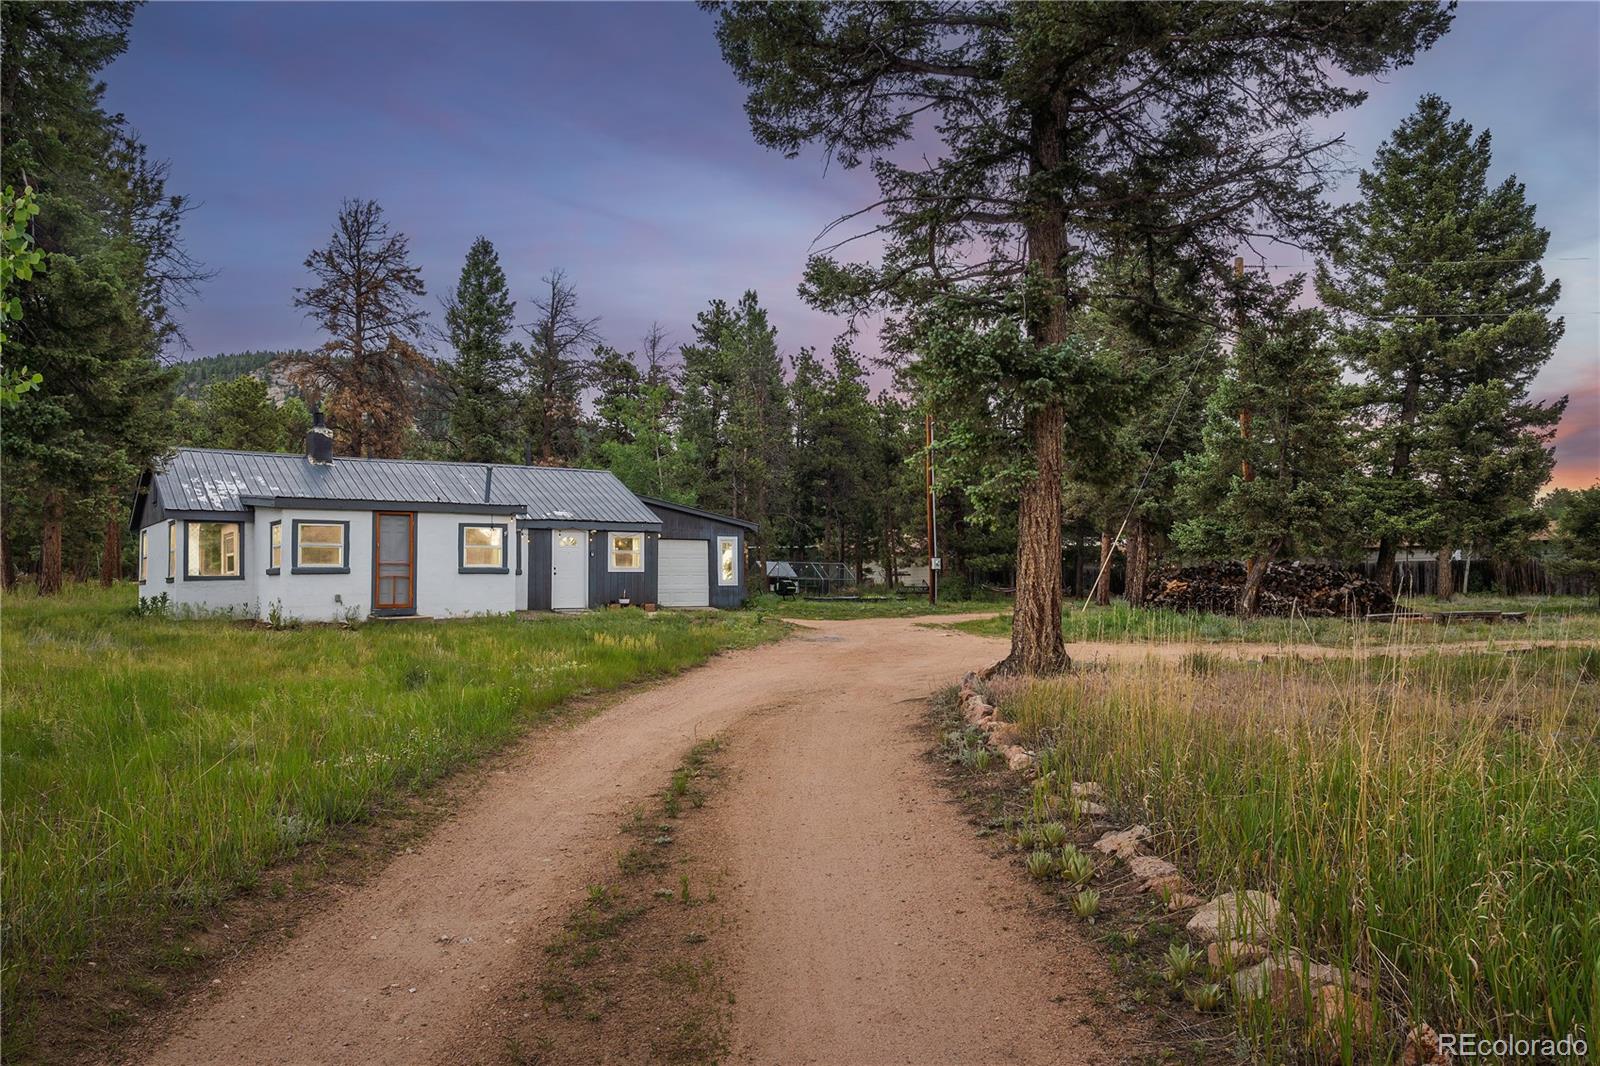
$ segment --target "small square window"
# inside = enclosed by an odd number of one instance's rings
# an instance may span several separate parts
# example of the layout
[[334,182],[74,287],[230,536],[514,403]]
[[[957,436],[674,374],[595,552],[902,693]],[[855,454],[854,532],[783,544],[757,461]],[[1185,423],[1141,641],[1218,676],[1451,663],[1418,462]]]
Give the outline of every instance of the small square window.
[[725,586],[737,584],[738,578],[738,537],[718,537],[718,583]]
[[642,572],[644,568],[643,555],[643,535],[638,533],[610,533],[609,538],[609,546],[610,572]]
[[460,569],[465,570],[481,570],[502,572],[506,570],[506,531],[503,525],[461,525],[461,554]]
[[323,570],[343,572],[348,569],[347,550],[347,536],[348,524],[344,522],[327,522],[295,521],[294,526],[295,541],[294,550],[294,566],[296,570]]

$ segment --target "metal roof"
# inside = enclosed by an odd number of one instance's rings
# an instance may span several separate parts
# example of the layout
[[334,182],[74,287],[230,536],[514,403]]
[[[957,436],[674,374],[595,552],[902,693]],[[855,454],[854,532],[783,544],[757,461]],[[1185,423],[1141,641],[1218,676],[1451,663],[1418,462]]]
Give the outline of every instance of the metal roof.
[[330,465],[311,464],[301,453],[271,453],[183,448],[152,475],[163,506],[167,510],[236,513],[275,501],[338,501],[344,503],[413,504],[453,509],[477,507],[486,512],[516,513],[521,519],[627,524],[657,529],[660,520],[610,472],[567,468],[339,457]]

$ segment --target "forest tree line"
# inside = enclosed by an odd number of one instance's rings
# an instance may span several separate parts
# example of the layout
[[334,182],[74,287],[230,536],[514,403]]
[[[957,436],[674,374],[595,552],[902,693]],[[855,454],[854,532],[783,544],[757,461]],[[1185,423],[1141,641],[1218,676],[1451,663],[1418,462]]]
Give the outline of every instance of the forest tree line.
[[[32,191],[37,208],[19,237],[43,258],[22,284],[3,359],[41,377],[5,410],[5,581],[29,570],[49,592],[68,574],[113,580],[128,567],[121,535],[136,474],[178,445],[296,451],[317,405],[335,430],[338,455],[595,466],[614,471],[632,490],[756,521],[754,558],[819,558],[886,570],[925,560],[922,418],[935,418],[941,546],[953,592],[1018,584],[1018,544],[1043,470],[1057,485],[1053,568],[1060,572],[1062,527],[1094,529],[1106,564],[1121,551],[1127,598],[1139,603],[1150,568],[1162,556],[1244,559],[1256,573],[1278,558],[1350,558],[1370,546],[1515,555],[1546,522],[1535,500],[1553,468],[1551,440],[1564,403],[1531,401],[1529,387],[1561,336],[1556,284],[1539,267],[1550,239],[1516,179],[1489,182],[1490,140],[1426,96],[1362,173],[1357,203],[1332,213],[1314,274],[1276,280],[1270,263],[1218,261],[1205,270],[1155,237],[1178,223],[1159,199],[1074,266],[1086,279],[1069,307],[1023,267],[964,287],[945,277],[891,299],[882,354],[862,355],[845,335],[829,352],[785,350],[755,292],[710,301],[680,337],[655,327],[630,343],[608,335],[559,268],[515,293],[490,239],[477,238],[433,307],[408,241],[373,200],[347,200],[289,301],[320,327],[322,344],[275,360],[289,396],[241,369],[260,362],[247,353],[186,396],[162,354],[177,333],[175,310],[206,274],[183,254],[178,226],[187,207],[121,121],[100,109],[97,72],[124,48],[130,8],[6,6],[7,79],[5,185]],[[816,306],[849,315],[869,305],[865,267],[816,260],[802,293]],[[1043,308],[1062,337],[1042,349],[1024,328]],[[1058,434],[1037,423],[1039,396],[1059,417]],[[892,387],[873,387],[876,360],[893,369]]]

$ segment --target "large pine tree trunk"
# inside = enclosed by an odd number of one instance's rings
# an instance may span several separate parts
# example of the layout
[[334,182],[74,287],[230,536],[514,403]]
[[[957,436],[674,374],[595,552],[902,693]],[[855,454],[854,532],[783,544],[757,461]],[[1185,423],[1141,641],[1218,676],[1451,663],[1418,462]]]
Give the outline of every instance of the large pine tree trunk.
[[100,574],[100,586],[107,588],[112,587],[121,576],[122,561],[121,523],[113,510],[106,519]]
[[1150,555],[1150,535],[1142,518],[1136,518],[1130,523],[1125,552],[1125,586],[1124,597],[1130,606],[1139,607],[1144,605],[1148,578]]
[[1392,594],[1395,590],[1395,570],[1397,550],[1396,539],[1390,536],[1385,536],[1379,542],[1374,580],[1383,588]]
[[[995,669],[1024,674],[1048,674],[1066,669],[1070,664],[1062,638],[1062,488],[1065,411],[1061,402],[1053,400],[1026,413],[1022,435],[1035,469],[1022,487],[1019,502],[1014,609],[1011,654]],[[1066,250],[1066,214],[1057,195],[1043,188],[1031,198],[1026,229],[1028,267],[1049,293],[1059,284]],[[1030,170],[1031,174],[1053,173],[1063,160],[1062,115],[1069,101],[1060,93],[1030,116]],[[1026,324],[1030,341],[1044,349],[1065,342],[1070,334],[1069,305],[1062,292],[1035,306]]]
[[1452,562],[1453,548],[1446,545],[1439,548],[1437,560],[1436,596],[1441,600],[1447,601],[1453,599],[1455,592]]
[[1037,466],[1033,475],[1023,486],[1019,501],[1017,571],[1010,655],[996,669],[1001,672],[1044,674],[1061,671],[1070,665],[1062,640],[1061,559],[1061,523],[1064,416],[1061,405],[1054,402],[1027,414],[1024,430]]
[[[1409,476],[1411,464],[1411,448],[1410,433],[1419,413],[1421,379],[1419,371],[1414,367],[1407,371],[1399,412],[1399,428],[1396,438],[1391,470],[1394,479],[1399,480]],[[1381,538],[1378,552],[1376,580],[1387,592],[1395,592],[1395,563],[1397,547],[1397,538],[1390,535]]]
[[1099,567],[1097,571],[1097,579],[1094,591],[1094,599],[1097,605],[1109,606],[1111,599],[1111,561],[1114,548],[1113,535],[1109,530],[1101,531],[1100,544]]
[[1239,613],[1247,617],[1254,616],[1258,611],[1261,590],[1268,571],[1280,547],[1279,543],[1275,540],[1268,544],[1266,548],[1251,559],[1247,565],[1246,578],[1239,597]]
[[0,501],[0,587],[9,592],[16,586],[17,574],[14,559],[12,555],[9,531],[9,509]]
[[60,490],[52,488],[46,491],[43,501],[43,521],[41,533],[41,553],[38,591],[40,595],[50,595],[61,591],[63,584],[62,542],[65,506],[63,496]]

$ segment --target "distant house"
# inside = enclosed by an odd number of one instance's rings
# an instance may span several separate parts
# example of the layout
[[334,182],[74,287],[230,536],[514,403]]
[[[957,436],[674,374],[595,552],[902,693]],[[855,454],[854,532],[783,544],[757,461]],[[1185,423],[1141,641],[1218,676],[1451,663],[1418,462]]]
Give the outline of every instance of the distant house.
[[578,610],[618,603],[672,607],[736,607],[744,602],[746,536],[756,528],[749,522],[659,500],[638,498],[609,472],[566,468],[333,457],[331,436],[317,418],[304,455],[183,448],[165,466],[147,471],[139,482],[131,523],[138,536],[138,573],[143,597],[166,593],[175,607],[311,620],[398,616],[444,617],[526,610]]

